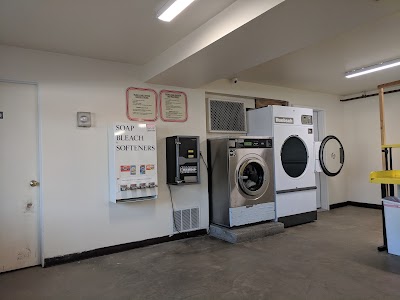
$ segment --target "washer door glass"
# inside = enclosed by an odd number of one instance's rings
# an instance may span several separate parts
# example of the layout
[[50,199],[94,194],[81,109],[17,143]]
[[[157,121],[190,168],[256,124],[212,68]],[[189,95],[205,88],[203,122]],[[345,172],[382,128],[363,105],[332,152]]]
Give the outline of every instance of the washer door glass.
[[304,172],[307,166],[308,158],[307,148],[302,140],[296,136],[291,136],[284,142],[281,151],[281,160],[283,168],[290,177],[295,178],[301,176]]
[[239,171],[238,178],[239,184],[243,192],[248,195],[254,196],[258,195],[262,195],[267,189],[269,184],[269,177],[270,175],[268,169],[264,167],[261,163],[256,160],[250,160],[252,159],[246,161],[240,166]]

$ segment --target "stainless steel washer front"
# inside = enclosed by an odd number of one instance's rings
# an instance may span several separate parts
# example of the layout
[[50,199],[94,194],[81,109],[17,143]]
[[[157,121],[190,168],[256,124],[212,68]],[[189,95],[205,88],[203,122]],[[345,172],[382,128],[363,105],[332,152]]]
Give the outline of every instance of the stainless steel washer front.
[[208,139],[208,146],[209,185],[210,207],[210,222],[216,224],[229,227],[245,225],[275,219],[275,187],[274,164],[274,155],[273,142],[271,137],[248,137]]

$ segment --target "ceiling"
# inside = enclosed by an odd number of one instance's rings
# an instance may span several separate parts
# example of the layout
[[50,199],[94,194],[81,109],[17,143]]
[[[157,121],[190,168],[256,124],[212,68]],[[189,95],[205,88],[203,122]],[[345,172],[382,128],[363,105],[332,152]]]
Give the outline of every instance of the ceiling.
[[400,67],[349,79],[344,77],[345,72],[400,57],[400,12],[393,14],[368,23],[334,37],[282,56],[241,72],[237,75],[240,80],[264,84],[275,85],[341,95],[348,95],[376,89],[378,85],[400,79]]
[[156,13],[167,0],[81,0],[77,1],[53,0],[1,0],[0,7],[0,44],[67,54],[139,65],[144,64],[164,51],[233,3],[236,0],[206,0],[196,1],[172,22],[168,23],[157,20]]
[[344,79],[345,71],[400,57],[400,0],[252,0],[197,0],[171,23],[165,23],[156,19],[156,12],[167,0],[86,0],[74,1],[52,0],[0,0],[0,44],[126,63],[140,67],[141,80],[152,83],[196,88],[219,79],[237,77],[242,81],[281,86],[341,95],[347,95],[374,89],[379,84],[400,79],[400,67],[351,79]]

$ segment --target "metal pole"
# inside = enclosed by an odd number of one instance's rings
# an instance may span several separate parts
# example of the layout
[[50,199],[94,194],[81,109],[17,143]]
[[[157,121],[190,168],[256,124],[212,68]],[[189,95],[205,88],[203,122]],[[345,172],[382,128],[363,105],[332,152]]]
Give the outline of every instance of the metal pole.
[[[384,104],[384,87],[379,86],[379,100],[380,120],[381,142],[381,146],[387,145],[386,144],[386,134],[385,127]],[[378,246],[378,251],[383,251],[387,250],[387,241],[385,223],[385,217],[384,213],[383,200],[382,202],[382,206],[383,238],[383,245],[379,247]],[[388,159],[387,161],[388,149],[386,148],[382,148],[382,169],[387,171],[388,167]],[[387,186],[386,184],[381,186],[382,190],[382,198],[386,197],[388,194],[388,184]]]

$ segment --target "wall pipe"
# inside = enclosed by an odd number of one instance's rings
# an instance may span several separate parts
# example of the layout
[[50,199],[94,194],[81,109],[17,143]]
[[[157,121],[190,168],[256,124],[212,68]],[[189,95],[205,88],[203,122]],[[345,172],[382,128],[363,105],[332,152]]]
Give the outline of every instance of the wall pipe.
[[[339,100],[342,102],[350,101],[354,100],[367,98],[377,96],[380,94],[378,93],[372,93],[374,94],[363,95],[355,97],[344,99]],[[384,92],[384,94],[388,94],[400,92],[400,89],[397,89],[393,90]]]

